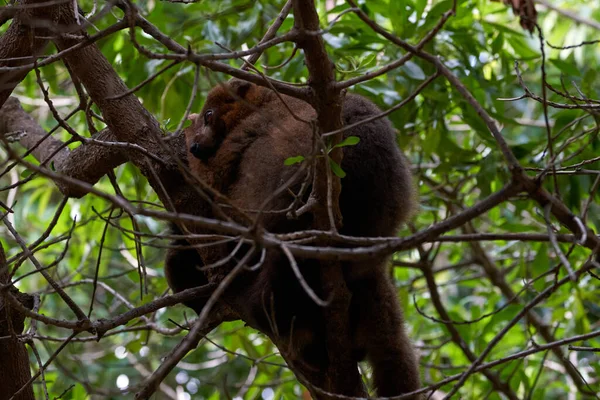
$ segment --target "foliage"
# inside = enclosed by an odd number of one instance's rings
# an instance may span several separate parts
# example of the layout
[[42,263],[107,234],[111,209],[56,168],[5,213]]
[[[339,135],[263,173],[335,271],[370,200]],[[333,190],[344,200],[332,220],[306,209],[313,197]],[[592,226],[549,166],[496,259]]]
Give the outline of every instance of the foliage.
[[[557,156],[556,175],[545,173],[539,181],[594,230],[600,232],[598,106],[595,111],[576,107],[547,107],[524,95],[524,85],[533,93],[554,103],[577,105],[600,98],[598,43],[559,49],[600,37],[599,30],[539,5],[540,34],[524,32],[506,5],[485,0],[460,0],[455,14],[424,49],[444,62],[499,125],[510,149],[531,177],[540,172],[550,163],[549,135],[553,154]],[[467,370],[471,362],[464,348],[476,356],[543,290],[552,293],[531,311],[556,340],[600,330],[599,270],[553,289],[554,283],[568,275],[555,247],[547,240],[532,240],[527,234],[548,235],[544,209],[529,197],[516,197],[446,235],[497,234],[497,240],[460,238],[429,242],[416,249],[393,256],[393,272],[411,336],[420,350],[423,380],[426,386]],[[91,306],[94,275],[101,283],[94,294],[92,318],[106,318],[158,297],[168,289],[163,270],[166,224],[151,218],[127,215],[102,198],[90,195],[80,199],[69,199],[46,243],[54,243],[35,252],[43,266],[59,261],[50,273],[85,311]],[[493,137],[476,111],[444,77],[438,77],[413,101],[388,116],[399,132],[398,143],[415,167],[421,206],[412,223],[399,234],[404,237],[468,208],[502,188],[512,175]],[[118,386],[141,384],[182,337],[181,327],[192,314],[181,304],[128,324],[96,342],[94,337],[80,333],[61,353],[44,374],[51,399],[64,393],[62,399],[102,398],[120,398]],[[221,325],[169,375],[158,398],[236,398],[299,398],[303,390],[268,339],[238,322]],[[284,1],[246,0],[201,1],[193,4],[148,0],[137,3],[146,19],[174,40],[202,55],[249,48],[257,43],[282,8]],[[560,360],[548,349],[501,364],[491,369],[519,398],[560,399],[578,392],[564,366],[572,363],[593,392],[600,392],[600,364],[597,352],[571,350],[562,345],[566,359]],[[333,18],[350,8],[344,1],[318,2],[322,28],[331,24],[324,38],[339,81],[362,76],[402,57],[406,52],[368,28],[353,12],[344,13],[338,21]],[[6,204],[15,204],[8,218],[28,244],[40,237],[53,218],[62,198],[51,181],[39,176],[9,189],[18,179],[27,179],[32,172],[19,165],[0,178]],[[359,5],[374,20],[409,43],[417,44],[452,6],[451,0],[370,0]],[[168,131],[174,131],[184,115],[194,84],[195,65],[185,61],[166,70],[135,93]],[[401,67],[351,88],[387,110],[410,95],[426,78],[436,72],[432,64],[415,57]],[[131,89],[172,62],[148,58],[132,45],[126,28],[99,41],[100,49]],[[308,75],[301,52],[294,54],[292,43],[283,43],[265,52],[257,65],[263,73],[283,81],[306,83]],[[520,317],[485,358],[484,362],[501,359],[549,341],[529,319]],[[17,274],[23,277],[17,284],[21,291],[42,293],[40,312],[58,318],[73,318],[68,309],[38,273],[27,260]],[[78,104],[77,93],[63,64],[55,62],[41,69],[43,80],[63,117]],[[115,170],[116,181],[127,199],[161,209],[156,195],[136,168],[126,163]],[[42,98],[35,74],[31,72],[14,92],[34,118],[48,131],[57,124]],[[459,391],[461,398],[503,398],[487,376],[476,372]],[[46,361],[70,332],[38,323],[38,349]],[[563,0],[553,5],[594,21],[600,20],[600,5],[594,1]],[[209,88],[229,77],[203,68],[192,110],[199,110]],[[559,244],[574,270],[588,262],[590,250],[568,243]],[[124,16],[118,9],[93,22],[98,31],[107,28]],[[164,47],[138,30],[136,40],[147,50],[164,53]],[[10,259],[21,250],[4,226],[0,233]],[[84,113],[69,118],[69,124],[80,132],[88,131]],[[104,177],[95,187],[107,193],[116,193],[108,177]],[[464,345],[452,340],[446,319],[450,318]],[[435,286],[425,280],[423,265],[435,272]],[[146,233],[141,254],[133,230]],[[598,338],[573,344],[600,348]],[[290,14],[279,31],[286,32],[294,25]],[[144,265],[148,282],[140,282],[139,263]],[[555,234],[571,234],[552,220]],[[90,11],[95,1],[80,1],[82,10]],[[434,298],[438,297],[448,316],[442,316]],[[441,392],[450,392],[455,381],[439,387]],[[60,127],[56,132],[66,141],[70,135]],[[231,66],[242,67],[242,60],[229,60]],[[42,386],[36,385],[36,395],[43,399]],[[36,359],[31,355],[33,371],[38,369]],[[333,172],[343,174],[337,163]],[[290,165],[304,159],[288,159]]]

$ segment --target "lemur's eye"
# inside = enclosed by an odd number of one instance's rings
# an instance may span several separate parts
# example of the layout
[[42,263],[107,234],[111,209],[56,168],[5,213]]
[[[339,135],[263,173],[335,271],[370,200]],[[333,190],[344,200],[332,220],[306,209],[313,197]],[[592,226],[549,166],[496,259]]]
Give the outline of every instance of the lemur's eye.
[[213,114],[214,114],[212,110],[207,110],[204,115],[204,121],[205,125],[208,125],[212,120]]

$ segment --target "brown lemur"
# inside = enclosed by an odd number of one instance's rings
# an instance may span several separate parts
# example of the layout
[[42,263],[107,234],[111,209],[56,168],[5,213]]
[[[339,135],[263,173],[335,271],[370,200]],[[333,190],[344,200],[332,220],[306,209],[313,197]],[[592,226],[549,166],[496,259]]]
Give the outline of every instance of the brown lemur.
[[[284,161],[290,157],[301,155],[308,157],[312,152],[313,133],[306,121],[314,119],[315,111],[308,103],[241,80],[235,79],[211,89],[200,115],[192,115],[192,125],[185,130],[190,170],[228,198],[233,204],[242,209],[255,210],[298,170],[299,164],[285,166]],[[394,131],[386,118],[380,118],[344,131],[344,137],[357,136],[360,140],[356,145],[343,147],[342,168],[345,172],[339,202],[344,224],[339,232],[344,235],[368,237],[395,236],[400,226],[413,211],[415,204],[414,189],[408,163],[398,148]],[[349,314],[353,353],[357,361],[367,358],[373,369],[374,382],[379,396],[394,396],[420,389],[419,369],[412,346],[405,332],[402,311],[389,273],[387,256],[366,261],[342,263],[346,283],[352,295]],[[248,271],[238,277],[229,289],[229,299],[247,310],[261,330],[271,332],[276,329],[279,336],[293,335],[293,349],[302,361],[320,369],[327,363],[323,311],[307,294],[298,281],[281,249],[267,249],[263,264],[254,271]],[[168,252],[165,269],[170,287],[176,292],[209,282],[200,267],[215,261],[192,248],[173,248]],[[293,200],[290,190],[284,190],[268,204],[261,221],[265,229],[275,234],[310,229],[312,224],[310,212],[297,219],[289,219],[285,212],[271,212],[286,209]],[[348,93],[343,102],[343,123],[347,126],[369,118],[381,112],[372,102],[361,96]],[[298,258],[298,265],[306,281],[321,298],[326,298],[319,281],[319,260]],[[200,313],[205,300],[199,299],[185,304]],[[298,193],[300,180],[290,187],[291,192]],[[187,245],[183,239],[175,244]],[[232,249],[225,246],[224,255]]]

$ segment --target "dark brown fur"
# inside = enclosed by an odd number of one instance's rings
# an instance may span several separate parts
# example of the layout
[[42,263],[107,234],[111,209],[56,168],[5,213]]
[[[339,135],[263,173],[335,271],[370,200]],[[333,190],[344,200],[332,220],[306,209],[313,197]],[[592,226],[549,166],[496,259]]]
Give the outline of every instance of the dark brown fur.
[[[185,131],[190,169],[226,196],[238,207],[248,210],[259,209],[264,200],[294,173],[299,166],[284,166],[285,158],[310,154],[312,143],[310,126],[290,116],[289,107],[300,119],[309,120],[315,116],[314,110],[305,102],[286,96],[282,96],[288,107],[284,107],[273,91],[234,79],[225,86],[218,86],[210,92],[201,114],[192,117],[193,125]],[[354,236],[393,236],[412,211],[414,200],[413,188],[407,163],[397,147],[393,130],[387,119],[380,119],[349,130],[343,135],[360,137],[358,145],[345,147],[342,167],[347,175],[342,181],[340,204],[343,220],[342,234]],[[420,382],[417,362],[409,340],[404,332],[402,313],[393,284],[389,276],[386,256],[369,262],[343,263],[346,283],[352,294],[350,314],[354,353],[358,362],[366,357],[373,367],[375,385],[379,396],[393,396],[419,389]],[[268,250],[264,264],[256,271],[246,273],[233,284],[229,291],[228,302],[247,311],[254,321],[248,321],[266,332],[292,338],[290,352],[297,354],[297,359],[316,368],[322,368],[327,362],[322,311],[306,294],[299,284],[283,254],[275,250]],[[169,284],[176,292],[208,281],[195,266],[215,260],[204,260],[191,250],[181,254],[181,250],[173,249],[167,255],[166,269]],[[344,100],[343,119],[346,126],[381,112],[364,97],[349,95]],[[276,214],[270,213],[263,220],[264,228],[271,232],[288,232],[311,228],[310,216],[306,215],[298,220],[288,220],[284,213]],[[318,260],[299,259],[298,263],[307,282],[323,298],[327,297],[319,283]],[[287,192],[273,199],[267,210],[284,210],[294,200]],[[204,303],[200,299],[189,306],[199,313]],[[290,188],[297,193],[299,182]],[[203,117],[210,111],[209,118]]]

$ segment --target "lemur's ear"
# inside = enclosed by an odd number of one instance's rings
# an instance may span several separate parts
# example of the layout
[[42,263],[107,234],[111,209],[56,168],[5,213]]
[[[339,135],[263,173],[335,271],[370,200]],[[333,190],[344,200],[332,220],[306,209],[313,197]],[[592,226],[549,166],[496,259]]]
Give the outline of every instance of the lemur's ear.
[[248,92],[249,92],[253,85],[251,82],[246,81],[239,79],[232,79],[229,83],[229,87],[233,92],[234,94],[243,99],[245,98]]

